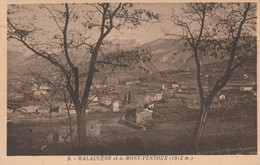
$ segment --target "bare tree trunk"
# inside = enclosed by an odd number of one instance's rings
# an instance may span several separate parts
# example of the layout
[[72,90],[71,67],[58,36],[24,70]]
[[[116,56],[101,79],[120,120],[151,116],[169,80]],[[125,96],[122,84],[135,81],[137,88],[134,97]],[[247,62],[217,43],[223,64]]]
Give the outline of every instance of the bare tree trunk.
[[199,146],[199,143],[201,139],[203,131],[204,126],[206,121],[207,115],[207,111],[209,110],[205,107],[201,107],[203,108],[201,109],[199,117],[194,130],[193,141],[193,145],[196,150],[198,150]]
[[131,94],[129,91],[128,98],[128,103],[129,105],[132,101]]
[[124,105],[125,107],[128,103],[127,96],[128,95],[124,94]]
[[197,83],[199,89],[200,103],[201,108],[200,109],[200,114],[194,130],[193,139],[193,146],[197,151],[198,149],[200,140],[203,132],[203,128],[206,121],[207,113],[207,105],[205,101],[204,94],[204,92],[202,84],[200,75],[201,73],[201,68],[197,52],[197,50],[195,47],[194,52],[195,62],[197,67],[196,71],[196,75]]
[[52,135],[53,140],[52,138],[53,142],[55,138],[55,134],[52,123],[52,109],[51,108],[49,113],[50,113],[49,117],[49,121]]
[[78,142],[81,146],[82,145],[86,142],[86,124],[85,115],[85,111],[81,110],[79,111],[77,111],[77,117],[78,133]]
[[201,104],[201,108],[198,120],[195,127],[193,137],[193,146],[197,151],[199,148],[199,143],[201,139],[203,133],[203,129],[205,125],[207,118],[208,111],[210,108],[213,98],[215,95],[212,97],[213,96],[208,96],[206,100],[206,102],[204,102]]
[[73,138],[72,127],[71,120],[70,111],[68,107],[67,110],[69,122],[70,136],[71,143],[73,143]]

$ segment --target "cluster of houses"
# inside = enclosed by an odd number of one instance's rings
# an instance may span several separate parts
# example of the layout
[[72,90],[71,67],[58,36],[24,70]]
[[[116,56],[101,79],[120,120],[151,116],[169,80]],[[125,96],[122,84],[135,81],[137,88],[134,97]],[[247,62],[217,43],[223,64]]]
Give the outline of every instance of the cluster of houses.
[[164,84],[162,86],[162,90],[165,90],[170,88],[175,89],[181,89],[181,85],[178,83],[173,83],[173,85],[172,83],[170,87]]
[[[186,92],[190,90],[179,83],[174,83],[170,84],[162,84],[161,89],[154,92],[145,92],[142,96],[129,92],[120,92],[122,93],[115,92],[117,87],[111,87],[110,95],[91,95],[89,99],[90,100],[97,105],[100,106],[100,109],[105,106],[113,112],[116,113],[124,110],[122,118],[120,119],[121,123],[134,128],[138,128],[145,129],[144,125],[148,123],[153,119],[155,111],[155,106],[156,102],[164,100],[167,94],[173,91],[173,97],[176,99],[186,99],[187,106],[192,108],[199,109],[199,103],[198,96],[194,90],[194,89],[189,93]],[[59,128],[58,135],[52,135],[51,139],[54,141],[65,142],[70,140],[71,129],[67,126],[63,126]],[[229,83],[225,88],[231,89],[238,88],[240,92],[253,92],[256,96],[256,86],[255,82],[248,84],[249,83],[243,84],[235,84]],[[101,135],[101,123],[97,121],[98,122],[92,122],[87,124],[86,127],[87,137],[97,137]],[[34,97],[38,97],[42,95],[48,95],[51,89],[48,85],[42,84],[34,84],[32,88],[32,93]],[[226,94],[220,93],[217,99],[214,100],[213,107],[215,106],[216,101],[220,107],[227,98]],[[143,107],[138,107],[127,109],[127,105],[134,102],[135,104],[135,101],[139,101],[143,103]],[[66,106],[58,106],[52,111],[59,113],[63,112],[67,112]],[[96,85],[91,88],[93,89],[108,89],[108,87],[105,83],[105,85]],[[140,83],[139,79],[134,81],[128,81],[124,84],[129,86],[132,85]],[[72,135],[75,139],[76,135],[77,129],[74,125],[72,128]],[[70,113],[76,113],[72,106]],[[244,79],[248,79],[248,75],[244,74]],[[28,107],[28,112],[33,108]],[[210,77],[206,75],[206,79]],[[91,112],[91,110],[87,110],[87,112]]]
[[51,89],[47,84],[40,84],[34,83],[33,87],[32,88],[32,93],[34,97],[41,96],[41,95],[45,95],[50,94],[48,93],[52,90]]
[[[170,85],[168,84],[162,84],[162,85],[161,89],[165,92],[163,92],[163,98],[169,101],[172,100],[176,101],[176,99],[182,99],[178,102],[185,105],[189,108],[194,109],[198,109],[200,108],[200,104],[198,90],[196,87],[187,87],[185,86],[181,83],[174,83]],[[257,93],[256,90],[256,84],[254,81],[250,81],[249,77],[246,73],[245,75],[244,73],[243,78],[245,80],[233,81],[228,82],[226,86],[217,95],[214,99],[212,105],[213,108],[220,108],[231,103],[233,99],[228,97],[226,91],[231,90],[239,94],[248,93],[252,93],[255,97]],[[209,85],[210,76],[206,74],[202,75],[205,79],[206,80],[203,85],[205,93],[210,91],[210,83]],[[170,95],[170,99],[166,99],[168,95]]]
[[141,83],[140,80],[135,80],[133,81],[128,81],[124,84],[128,85],[132,85]]
[[[256,83],[254,82],[250,82],[234,81],[230,81],[232,82],[228,82],[226,86],[221,90],[213,100],[212,105],[211,103],[211,108],[215,109],[219,109],[224,107],[226,106],[230,106],[230,104],[237,104],[238,102],[239,101],[235,99],[231,97],[230,97],[234,92],[237,97],[239,95],[244,95],[245,93],[250,94],[250,93],[254,95],[255,96],[257,95],[256,88]],[[192,109],[199,109],[200,107],[200,103],[198,99],[199,97],[198,93],[197,96],[197,98],[193,97],[191,98],[187,98],[186,100],[187,107],[191,108]],[[248,77],[245,73],[245,79],[249,78]],[[233,92],[229,92],[227,91],[233,91]]]
[[145,95],[144,102],[147,103],[149,103],[155,101],[159,101],[163,99],[163,93],[148,93],[146,94]]

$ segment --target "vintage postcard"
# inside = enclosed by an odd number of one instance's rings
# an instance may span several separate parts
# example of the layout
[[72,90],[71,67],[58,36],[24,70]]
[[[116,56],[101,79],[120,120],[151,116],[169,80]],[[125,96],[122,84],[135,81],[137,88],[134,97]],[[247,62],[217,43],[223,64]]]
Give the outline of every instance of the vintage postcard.
[[0,164],[100,164],[144,163],[155,164],[259,164],[259,126],[257,74],[259,36],[259,3],[255,1],[198,1],[99,1],[77,0],[63,1],[53,0],[37,1],[29,0],[9,1],[1,0],[0,38],[1,70],[0,126],[3,132],[0,137],[1,153]]

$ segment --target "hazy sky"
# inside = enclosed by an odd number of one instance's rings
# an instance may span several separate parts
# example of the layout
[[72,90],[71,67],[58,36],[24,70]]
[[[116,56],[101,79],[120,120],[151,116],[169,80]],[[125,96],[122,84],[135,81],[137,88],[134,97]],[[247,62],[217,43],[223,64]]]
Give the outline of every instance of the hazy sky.
[[174,30],[176,33],[175,28],[176,28],[171,21],[167,19],[172,13],[172,9],[174,9],[175,13],[175,14],[179,13],[183,4],[174,3],[168,4],[170,3],[155,3],[153,4],[142,4],[142,6],[146,9],[152,10],[155,13],[159,13],[162,17],[161,16],[161,21],[158,23],[146,23],[142,26],[137,29],[131,30],[126,30],[122,32],[124,33],[120,33],[117,31],[113,31],[108,38],[116,38],[131,39],[135,39],[138,41],[143,43],[155,40],[164,36],[166,34],[162,31],[169,31],[173,32]]
[[[176,27],[174,27],[173,23],[167,19],[172,13],[172,9],[174,9],[175,13],[175,14],[179,13],[183,4],[177,3],[146,3],[144,4],[139,4],[142,8],[153,11],[154,13],[158,13],[161,17],[160,16],[161,20],[159,23],[145,23],[140,26],[136,29],[128,29],[128,30],[124,28],[123,29],[119,31],[115,29],[112,30],[110,34],[106,37],[106,40],[117,39],[128,39],[132,40],[133,39],[137,41],[137,42],[144,43],[158,39],[164,37],[165,35],[164,31],[167,31],[176,32]],[[40,26],[42,26],[53,31],[54,25],[57,30],[58,30],[56,25],[54,21],[46,23],[47,22],[43,20],[45,19],[38,18],[39,20],[38,22]],[[19,14],[21,15],[23,19],[18,21],[26,21],[26,17],[32,17],[32,14],[29,12],[23,12]],[[16,46],[12,46],[18,44],[12,41],[8,43],[8,48],[14,50],[19,50],[20,48]],[[39,8],[35,5],[29,5],[29,8],[35,9],[33,10],[36,11],[38,15],[41,15],[41,11],[39,11]],[[42,13],[43,16],[45,14],[43,13]],[[73,27],[74,28],[77,26]]]

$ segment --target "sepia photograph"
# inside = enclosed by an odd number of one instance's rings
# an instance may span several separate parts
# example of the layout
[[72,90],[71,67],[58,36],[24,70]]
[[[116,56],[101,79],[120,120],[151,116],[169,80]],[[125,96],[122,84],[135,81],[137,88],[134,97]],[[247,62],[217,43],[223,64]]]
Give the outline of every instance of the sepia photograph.
[[224,3],[218,2],[177,3],[173,2],[115,3],[72,2],[60,3],[30,3],[9,3],[6,7],[7,73],[6,114],[6,157],[26,156],[121,155],[229,155],[258,155],[257,94],[257,25],[257,2]]

